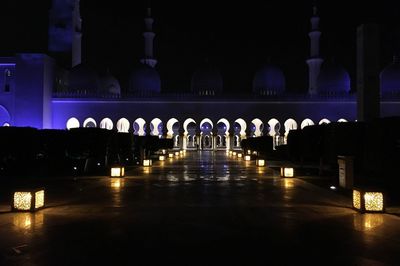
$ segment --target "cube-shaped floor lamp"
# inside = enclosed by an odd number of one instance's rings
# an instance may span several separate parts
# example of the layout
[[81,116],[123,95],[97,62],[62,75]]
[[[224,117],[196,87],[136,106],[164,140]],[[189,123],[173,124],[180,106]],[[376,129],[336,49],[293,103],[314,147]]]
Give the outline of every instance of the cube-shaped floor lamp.
[[256,162],[256,166],[260,167],[264,167],[265,165],[265,160],[263,159],[257,159]]
[[115,166],[111,168],[110,178],[111,177],[118,177],[116,178],[120,177],[124,177],[125,175],[125,170],[123,166]]
[[384,212],[385,210],[384,194],[382,191],[369,189],[364,189],[354,188],[353,191],[353,208],[361,212]]
[[12,211],[29,211],[33,212],[40,209],[44,208],[45,204],[45,192],[43,188],[39,188],[41,189],[27,189],[19,190],[14,192],[12,198]]
[[290,167],[281,167],[280,172],[280,176],[283,177],[295,177],[295,173],[294,168]]
[[144,159],[143,162],[143,166],[147,167],[151,167],[152,165],[152,160],[150,159]]

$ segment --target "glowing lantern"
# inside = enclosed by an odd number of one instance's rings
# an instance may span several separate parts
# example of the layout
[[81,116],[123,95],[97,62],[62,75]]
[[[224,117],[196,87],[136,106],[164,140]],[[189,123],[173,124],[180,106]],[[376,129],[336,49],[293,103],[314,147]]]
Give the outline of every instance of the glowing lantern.
[[280,176],[283,177],[294,177],[294,168],[286,167],[281,167]]
[[177,150],[175,153],[175,156],[179,156],[180,154],[179,150],[178,152]]
[[251,160],[251,156],[250,155],[246,155],[244,159],[246,160],[244,161],[250,161]]
[[361,212],[384,212],[385,205],[384,204],[384,196],[383,192],[379,191],[375,191],[360,189],[354,189],[353,192],[353,208],[354,208]]
[[160,155],[159,157],[159,161],[165,161],[165,156],[164,155]]
[[150,159],[144,159],[143,162],[143,166],[148,167],[152,166],[152,160]]
[[263,167],[265,166],[265,160],[263,159],[259,159],[257,160],[256,161],[256,166]]
[[229,155],[232,155],[233,153],[234,152],[230,150],[229,153]]
[[44,189],[35,189],[31,190],[27,190],[17,191],[13,193],[12,204],[12,211],[31,211],[31,212],[44,208],[45,203],[44,198],[45,192],[44,194]]
[[164,149],[162,150],[162,154],[166,155],[164,154],[166,154],[166,150]]
[[238,158],[242,158],[243,154],[242,156],[242,153],[238,153],[237,156]]
[[238,154],[236,152],[232,152],[232,155],[235,156]]
[[125,175],[125,171],[124,167],[120,166],[116,166],[111,168],[111,177],[124,177]]
[[183,155],[184,151],[183,153],[183,150],[181,150],[179,151],[180,155]]
[[173,158],[174,156],[174,154],[173,153],[169,153],[168,156],[168,158]]
[[247,154],[251,154],[253,152],[251,150],[247,150]]

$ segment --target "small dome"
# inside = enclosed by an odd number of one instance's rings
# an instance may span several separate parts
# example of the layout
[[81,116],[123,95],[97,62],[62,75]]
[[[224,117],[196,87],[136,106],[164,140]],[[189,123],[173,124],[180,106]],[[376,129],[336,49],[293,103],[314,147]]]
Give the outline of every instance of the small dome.
[[107,95],[121,95],[121,90],[119,81],[109,72],[108,72],[100,79],[101,85],[101,93]]
[[71,69],[69,77],[69,87],[71,91],[75,92],[79,92],[87,94],[95,94],[99,92],[100,83],[99,78],[97,74],[94,70],[83,64],[79,64]]
[[269,64],[264,66],[256,72],[253,81],[253,93],[260,95],[275,95],[283,93],[285,89],[285,77],[282,71],[279,67]]
[[201,95],[213,95],[222,93],[223,87],[223,80],[221,75],[219,71],[214,67],[208,66],[204,66],[195,71],[192,77],[191,82],[191,90],[194,94]]
[[155,69],[149,66],[144,64],[140,64],[140,66],[135,68],[132,72],[130,76],[129,91],[130,94],[149,95],[159,94],[161,91],[161,82],[159,74]]
[[347,71],[341,66],[337,64],[333,63],[324,63],[321,69],[321,71],[318,77],[317,82],[318,93],[328,95],[337,95],[349,93],[351,89],[350,84],[350,77]]
[[396,57],[394,57],[393,61],[394,62],[385,68],[383,70],[380,74],[380,84],[381,92],[382,96],[387,95],[389,95],[400,94],[400,58]]

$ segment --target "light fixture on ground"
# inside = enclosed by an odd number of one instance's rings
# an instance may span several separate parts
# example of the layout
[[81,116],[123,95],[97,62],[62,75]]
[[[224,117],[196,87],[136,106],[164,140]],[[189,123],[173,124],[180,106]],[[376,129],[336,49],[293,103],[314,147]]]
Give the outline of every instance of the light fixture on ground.
[[183,150],[181,150],[179,151],[180,155],[183,155],[184,154]]
[[168,156],[168,158],[173,158],[174,156],[174,154],[173,153],[169,153]]
[[384,212],[385,210],[384,198],[384,194],[382,191],[369,189],[364,189],[356,188],[354,189],[353,190],[353,208],[361,212]]
[[256,166],[260,167],[264,167],[265,165],[265,160],[263,159],[257,159],[256,162]]
[[232,152],[232,156],[236,156],[237,154],[237,152]]
[[177,150],[175,153],[175,156],[179,156],[180,154],[179,150],[178,152]]
[[144,159],[143,162],[143,166],[148,167],[152,166],[152,160],[150,159]]
[[115,166],[111,168],[110,178],[111,177],[124,177],[125,175],[125,170],[123,166]]
[[165,161],[165,155],[160,155],[159,157],[159,161]]
[[251,155],[250,154],[253,152],[251,150],[247,150],[247,154]]
[[244,158],[245,161],[250,161],[251,160],[251,156],[250,155],[246,155]]
[[167,151],[164,149],[162,149],[162,153],[163,155],[167,154]]
[[229,155],[232,155],[233,153],[234,152],[230,150],[229,153]]
[[243,157],[242,153],[238,153],[237,156],[238,158],[242,158]]
[[294,168],[290,167],[281,167],[280,172],[280,176],[283,177],[294,177],[295,175],[295,173]]
[[43,188],[39,188],[41,189],[27,189],[16,191],[13,194],[11,207],[13,212],[14,211],[31,211],[31,212],[44,208],[45,204],[45,192]]

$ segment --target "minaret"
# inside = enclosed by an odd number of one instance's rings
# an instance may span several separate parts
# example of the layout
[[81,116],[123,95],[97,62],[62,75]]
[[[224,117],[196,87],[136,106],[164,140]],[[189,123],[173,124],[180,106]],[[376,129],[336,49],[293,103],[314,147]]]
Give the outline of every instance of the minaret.
[[82,35],[82,31],[81,29],[82,21],[80,13],[80,0],[75,0],[75,3],[73,9],[73,30],[72,51],[72,67],[81,64],[81,55]]
[[313,8],[313,15],[310,20],[311,22],[311,32],[309,32],[310,42],[310,57],[306,62],[309,67],[309,89],[308,91],[310,95],[315,95],[317,92],[317,79],[320,72],[321,66],[323,60],[320,56],[319,46],[321,33],[319,30],[319,21],[320,19],[317,14],[317,8],[315,5]]
[[52,0],[52,6],[49,14],[48,49],[51,54],[56,56],[61,57],[62,61],[67,61],[62,64],[68,65],[72,65],[72,67],[81,63],[81,38],[82,40],[81,26],[80,7],[79,9],[80,1],[78,0]]
[[144,52],[144,58],[140,60],[143,64],[146,64],[154,68],[157,63],[157,61],[154,57],[153,52],[153,43],[155,35],[153,31],[152,27],[154,20],[151,16],[151,8],[147,8],[147,15],[144,20],[145,22],[145,31],[143,34],[145,42],[144,45],[145,54]]

